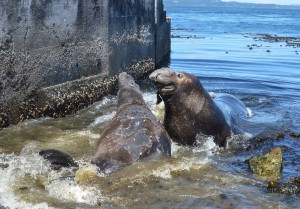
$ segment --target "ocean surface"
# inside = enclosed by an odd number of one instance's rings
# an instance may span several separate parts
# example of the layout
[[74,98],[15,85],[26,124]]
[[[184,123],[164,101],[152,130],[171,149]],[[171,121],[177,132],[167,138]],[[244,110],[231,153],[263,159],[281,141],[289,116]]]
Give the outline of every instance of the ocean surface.
[[[110,175],[99,174],[89,161],[95,150],[96,143],[100,133],[115,114],[117,97],[109,96],[72,116],[59,119],[47,118],[27,121],[0,131],[0,205],[9,208],[96,208],[100,206],[107,208],[299,208],[300,202],[299,194],[280,194],[268,190],[268,181],[252,175],[245,160],[257,155],[264,154],[274,147],[281,147],[283,152],[283,168],[279,184],[287,183],[292,177],[300,176],[300,137],[291,137],[300,134],[300,10],[268,9],[185,7],[177,7],[167,6],[167,15],[171,17],[172,25],[172,47],[170,66],[173,70],[191,73],[198,77],[208,92],[214,95],[221,93],[230,93],[241,99],[245,104],[251,113],[248,119],[241,124],[243,134],[235,135],[229,140],[227,149],[218,148],[210,137],[202,139],[198,147],[184,147],[173,144],[171,158],[155,158],[135,164]],[[42,148],[57,148],[70,153],[80,165],[80,170],[64,169],[58,172],[51,170],[48,163],[36,154]],[[142,83],[143,96],[152,111],[160,117],[162,107],[156,106],[155,87]],[[291,42],[281,37],[299,37]],[[268,37],[280,37],[275,40]]]

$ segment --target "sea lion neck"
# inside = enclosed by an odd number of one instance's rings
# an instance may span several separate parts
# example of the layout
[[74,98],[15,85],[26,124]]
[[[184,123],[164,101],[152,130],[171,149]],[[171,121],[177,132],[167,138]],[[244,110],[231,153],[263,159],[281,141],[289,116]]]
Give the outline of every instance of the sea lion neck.
[[145,105],[145,103],[142,95],[142,91],[141,91],[139,86],[135,83],[134,79],[128,74],[125,72],[123,72],[119,74],[118,79],[119,79],[118,82],[119,90],[117,94],[118,98],[118,107],[125,104],[136,104]]
[[145,102],[138,100],[131,100],[123,103],[119,103],[118,101],[118,109],[120,109],[124,108],[128,106],[135,105],[143,106],[146,105]]
[[119,90],[118,95],[118,107],[126,105],[134,104],[135,105],[145,105],[144,98],[143,100],[142,94],[139,93],[132,89],[128,89],[127,88]]

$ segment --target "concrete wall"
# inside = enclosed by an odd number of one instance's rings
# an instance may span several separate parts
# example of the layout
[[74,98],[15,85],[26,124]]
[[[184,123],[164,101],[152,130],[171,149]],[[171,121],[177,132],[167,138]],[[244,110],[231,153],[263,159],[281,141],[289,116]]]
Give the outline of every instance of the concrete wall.
[[155,35],[156,52],[155,50],[156,64],[156,68],[158,68],[162,65],[164,65],[169,64],[170,60],[170,53],[171,39],[167,37],[170,35],[170,27],[171,21],[170,17],[166,17],[166,12],[164,9],[163,0],[156,0],[155,3],[155,9],[156,7],[155,16],[155,27],[156,25],[155,31],[156,37]]
[[26,119],[46,116],[55,117],[63,117],[91,104],[113,90],[116,82],[115,76],[123,70],[139,76],[151,71],[169,57],[170,47],[170,25],[166,18],[162,0],[0,0],[0,128],[17,123]]

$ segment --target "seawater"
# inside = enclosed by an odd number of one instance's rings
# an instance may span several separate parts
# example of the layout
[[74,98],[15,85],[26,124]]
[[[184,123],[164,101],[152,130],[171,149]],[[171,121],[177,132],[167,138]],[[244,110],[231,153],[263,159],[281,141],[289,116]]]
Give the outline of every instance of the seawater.
[[[245,103],[251,113],[249,118],[240,125],[244,133],[231,137],[227,149],[218,148],[210,137],[201,137],[198,147],[189,148],[172,144],[172,158],[155,157],[143,162],[139,162],[111,175],[106,175],[96,172],[96,168],[88,162],[94,153],[98,137],[115,113],[117,99],[114,95],[106,97],[99,102],[69,117],[57,119],[46,118],[27,121],[0,131],[0,205],[9,208],[96,208],[101,206],[105,208],[297,208],[300,204],[299,195],[283,195],[267,191],[267,182],[252,175],[244,161],[253,156],[264,153],[274,147],[283,147],[283,166],[281,182],[287,182],[291,177],[299,176],[300,166],[300,139],[288,137],[288,133],[300,133],[300,69],[300,47],[286,46],[286,42],[269,42],[253,38],[260,34],[300,37],[300,10],[268,9],[167,7],[167,13],[172,19],[172,49],[170,67],[176,70],[195,74],[211,94],[228,93],[235,95]],[[80,165],[79,171],[64,169],[58,172],[50,169],[50,164],[38,156],[37,152],[44,148],[56,148],[70,153]],[[155,106],[156,98],[154,86],[142,85],[143,95],[148,105],[158,118],[161,118],[162,107]],[[275,139],[275,133],[285,133],[285,137]],[[253,50],[248,48],[253,45]]]

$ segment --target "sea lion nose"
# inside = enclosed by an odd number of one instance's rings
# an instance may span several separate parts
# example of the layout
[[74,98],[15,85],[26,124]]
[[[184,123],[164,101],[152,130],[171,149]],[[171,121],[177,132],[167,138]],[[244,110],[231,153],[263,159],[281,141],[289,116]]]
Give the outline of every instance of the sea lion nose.
[[155,71],[149,75],[149,79],[153,81],[156,81],[158,76],[159,76],[160,73],[159,73]]
[[121,72],[118,77],[119,79],[124,77],[129,75],[125,72]]

